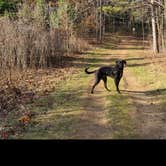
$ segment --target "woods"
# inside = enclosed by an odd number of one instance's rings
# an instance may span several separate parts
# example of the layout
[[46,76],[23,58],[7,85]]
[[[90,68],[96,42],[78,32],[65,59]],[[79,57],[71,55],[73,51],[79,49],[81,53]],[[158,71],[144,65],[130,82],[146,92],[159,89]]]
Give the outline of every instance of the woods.
[[[34,5],[26,3],[20,8],[17,14],[16,12],[13,16],[9,13],[5,15],[5,16],[1,18],[1,26],[2,24],[1,33],[1,68],[3,69],[10,66],[11,68],[16,67],[22,68],[24,69],[30,67],[47,67],[51,66],[53,61],[56,62],[56,60],[60,61],[62,56],[66,53],[71,52],[82,51],[79,50],[80,46],[79,39],[76,39],[73,32],[71,19],[67,12],[68,5],[63,2],[59,2],[60,6],[58,9],[54,9],[52,10],[46,5],[44,1],[36,1],[38,2]],[[85,47],[83,43],[82,48]],[[55,60],[51,60],[54,58]]]
[[[153,43],[152,47],[154,54],[165,51],[165,1],[137,1],[111,1],[107,0],[85,1],[53,1],[46,2],[43,0],[25,2],[21,1],[5,1],[1,0],[0,5],[2,17],[1,18],[1,45],[0,49],[1,55],[1,69],[17,67],[21,68],[34,67],[48,67],[52,65],[51,63],[62,60],[61,56],[70,52],[81,52],[82,49],[86,49],[89,45],[83,39],[87,35],[96,36],[96,40],[102,42],[102,37],[105,32],[127,31],[131,32],[134,27],[136,33],[144,39],[146,32],[146,36],[151,36]],[[138,11],[142,10],[142,12]]]
[[[159,119],[150,117],[156,110],[165,116],[164,110],[165,106],[165,86],[166,77],[165,79],[166,23],[166,0],[0,0],[0,97],[0,139],[17,138],[59,138],[134,138],[155,137],[151,131],[153,130],[164,138],[165,124],[164,120],[158,115]],[[115,92],[112,81],[108,80],[111,91],[107,93],[99,86],[95,95],[91,96],[88,92],[92,81],[89,77],[84,75],[84,69],[89,67],[97,69],[103,65],[115,65],[116,59],[125,59],[128,65],[124,70],[124,76],[121,82],[122,94],[118,96]],[[145,115],[149,109],[153,111],[146,117]],[[143,123],[146,127],[140,128]],[[154,125],[150,124],[153,119]],[[139,119],[138,124],[134,123]],[[140,115],[136,112],[140,110]],[[142,136],[140,131],[144,131]],[[162,132],[159,132],[161,126]],[[146,136],[147,130],[150,130]]]

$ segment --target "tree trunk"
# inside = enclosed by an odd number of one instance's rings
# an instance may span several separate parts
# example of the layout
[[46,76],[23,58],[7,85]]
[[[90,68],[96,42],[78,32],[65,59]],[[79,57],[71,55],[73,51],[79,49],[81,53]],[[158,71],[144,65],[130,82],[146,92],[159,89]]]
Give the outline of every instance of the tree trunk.
[[98,39],[98,9],[97,11],[98,5],[98,0],[97,0],[96,5],[96,11],[95,13],[96,17],[95,15],[96,19],[95,17],[96,21],[96,42]]
[[99,25],[99,39],[101,44],[102,40],[102,0],[99,1],[100,8],[100,12]]
[[[164,51],[165,47],[164,34],[165,36],[164,29],[164,10],[166,9],[162,10],[161,21],[161,37],[162,47],[162,51]],[[161,2],[163,5],[164,7],[164,0],[161,1]]]
[[157,31],[156,26],[155,13],[154,0],[151,0],[152,6],[151,7],[151,11],[152,17],[151,15],[152,29],[153,43],[153,48],[154,54],[158,53],[159,51],[157,47],[157,42],[158,44],[157,37]]
[[142,7],[142,35],[143,47],[144,50],[144,43],[145,37],[145,33],[144,30],[145,32],[144,27],[144,9]]

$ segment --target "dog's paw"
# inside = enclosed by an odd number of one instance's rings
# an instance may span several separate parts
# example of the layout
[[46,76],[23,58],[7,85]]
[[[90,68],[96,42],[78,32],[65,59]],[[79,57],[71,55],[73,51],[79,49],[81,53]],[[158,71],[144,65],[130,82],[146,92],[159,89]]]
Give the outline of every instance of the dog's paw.
[[122,93],[120,91],[116,91],[120,94]]

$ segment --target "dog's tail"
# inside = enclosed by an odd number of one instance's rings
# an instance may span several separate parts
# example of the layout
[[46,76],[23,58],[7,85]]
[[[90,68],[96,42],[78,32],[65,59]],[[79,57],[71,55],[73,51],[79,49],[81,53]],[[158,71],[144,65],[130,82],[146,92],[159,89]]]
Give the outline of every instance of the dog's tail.
[[85,73],[90,74],[97,72],[95,71],[97,70],[92,71],[88,71],[89,68],[86,68],[85,71]]

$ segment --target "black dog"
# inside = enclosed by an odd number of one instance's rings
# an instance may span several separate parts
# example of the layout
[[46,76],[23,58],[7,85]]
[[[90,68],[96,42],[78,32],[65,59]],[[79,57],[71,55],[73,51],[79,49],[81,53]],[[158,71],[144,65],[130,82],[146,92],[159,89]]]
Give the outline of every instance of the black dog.
[[94,91],[94,89],[98,83],[102,80],[103,80],[105,89],[109,91],[110,91],[107,87],[107,76],[112,77],[114,80],[116,86],[116,90],[117,90],[119,94],[120,92],[119,87],[119,83],[123,75],[124,64],[125,65],[127,65],[127,62],[124,60],[118,60],[117,59],[116,64],[113,68],[113,66],[106,66],[102,67],[97,70],[93,71],[88,71],[89,68],[86,68],[85,71],[88,75],[89,74],[95,73],[95,80],[96,78],[94,85],[92,86],[91,93],[95,92]]

